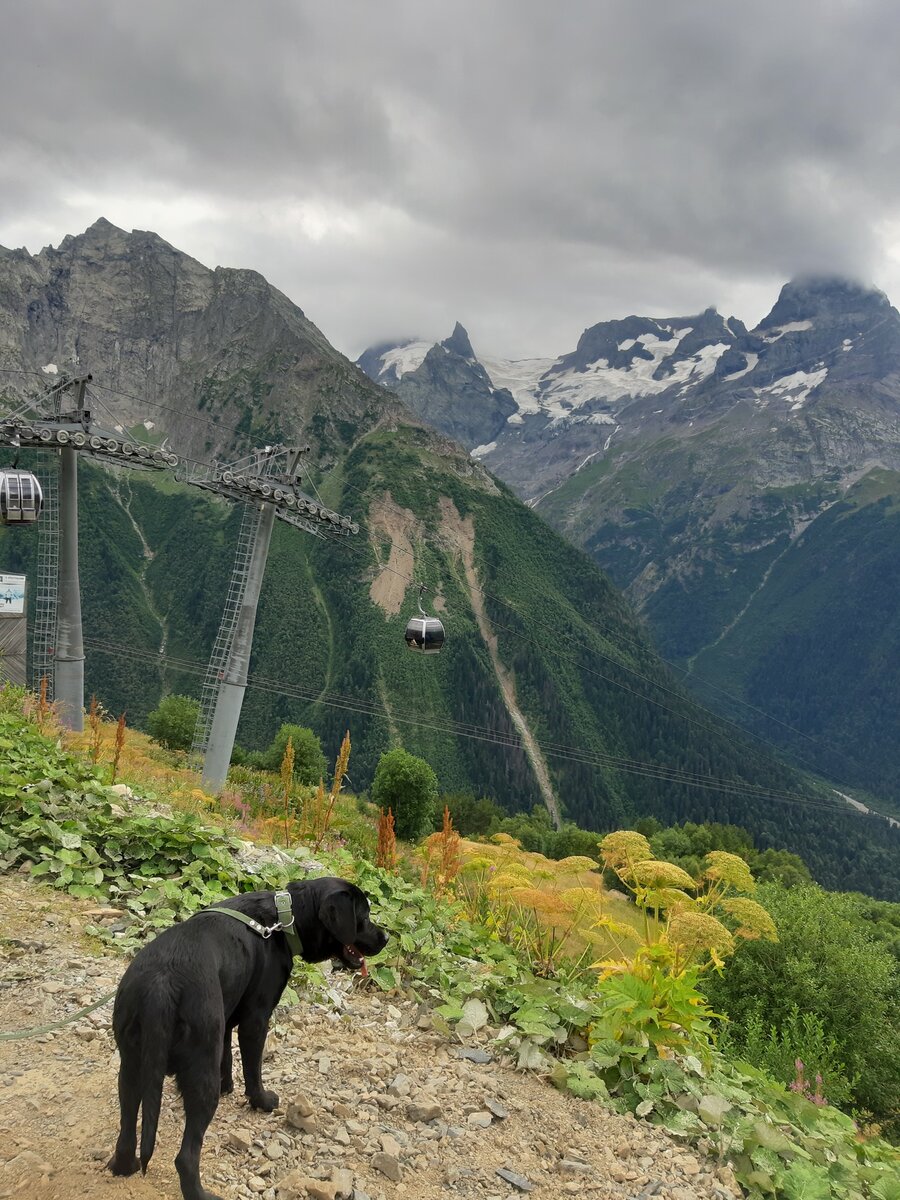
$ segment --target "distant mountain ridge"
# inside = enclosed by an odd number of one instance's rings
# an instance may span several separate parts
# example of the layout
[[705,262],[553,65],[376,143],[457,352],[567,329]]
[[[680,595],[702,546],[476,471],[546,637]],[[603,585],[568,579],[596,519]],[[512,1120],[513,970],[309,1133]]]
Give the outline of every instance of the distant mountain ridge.
[[[474,355],[467,332],[458,324],[452,337],[433,346],[416,339],[369,348],[358,360],[361,369],[405,399],[415,394],[418,412],[441,429],[444,411],[429,407],[428,383],[452,391],[456,375],[467,367],[473,375],[487,374],[491,388],[507,390],[517,403],[504,426],[497,429],[497,446],[480,454],[491,468],[514,484],[531,501],[524,479],[516,485],[516,466],[526,447],[546,433],[545,441],[562,439],[567,453],[583,426],[611,426],[595,441],[644,439],[662,424],[715,416],[725,408],[749,402],[773,419],[800,411],[830,377],[829,388],[865,383],[871,378],[892,377],[900,368],[900,316],[882,293],[839,279],[813,279],[786,284],[771,312],[750,332],[738,318],[721,316],[713,307],[694,315],[666,318],[631,317],[599,323],[584,331],[574,351],[549,359],[506,360]],[[559,456],[533,488],[571,473],[570,455]],[[441,363],[444,374],[435,382],[435,370],[422,372],[430,354],[433,368]],[[457,392],[457,409],[465,409],[465,397]],[[647,398],[657,398],[663,409],[651,408]],[[664,416],[665,422],[650,422],[652,416]],[[464,354],[456,348],[457,331]]]
[[[519,363],[480,358],[493,385],[507,387],[518,407],[488,438],[467,441],[472,453],[608,571],[649,622],[664,653],[690,670],[689,679],[709,678],[777,717],[781,725],[753,717],[739,705],[729,712],[769,736],[817,756],[819,747],[840,746],[840,763],[829,757],[828,769],[841,778],[900,799],[900,740],[885,731],[900,729],[898,701],[873,709],[879,674],[900,656],[900,631],[882,627],[879,652],[853,638],[854,656],[836,655],[851,676],[819,671],[800,689],[770,664],[785,660],[792,637],[815,646],[817,631],[855,624],[882,580],[891,576],[894,529],[890,509],[900,470],[900,315],[881,292],[841,278],[811,278],[786,283],[770,313],[752,330],[712,309],[690,316],[661,319],[634,316],[589,327],[569,354]],[[864,517],[870,557],[866,569],[851,572],[826,611],[799,575],[802,549],[818,528],[835,538]],[[422,370],[410,358],[391,386],[402,400],[415,388],[418,414],[441,428],[448,395],[431,409]],[[790,586],[803,587],[810,600],[805,612],[793,607],[789,630],[767,610],[766,596]],[[852,695],[861,706],[852,739],[842,729],[839,699]],[[847,503],[844,521],[817,525],[833,507]],[[832,574],[842,567],[822,549]],[[880,493],[876,508],[858,499]],[[467,402],[459,395],[455,421]],[[877,485],[865,481],[881,471]]]

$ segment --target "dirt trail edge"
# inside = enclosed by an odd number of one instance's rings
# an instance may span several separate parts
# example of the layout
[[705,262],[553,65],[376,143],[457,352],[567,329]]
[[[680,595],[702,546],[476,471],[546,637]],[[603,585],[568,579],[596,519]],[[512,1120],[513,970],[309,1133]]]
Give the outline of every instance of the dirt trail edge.
[[[239,1076],[234,1095],[223,1097],[205,1143],[202,1165],[205,1185],[221,1197],[269,1200],[438,1200],[501,1200],[530,1193],[538,1200],[577,1196],[679,1200],[722,1200],[741,1195],[728,1168],[693,1152],[648,1125],[561,1093],[539,1079],[496,1061],[473,1062],[431,1029],[426,1014],[412,1003],[392,1001],[341,978],[332,988],[334,1003],[310,1002],[276,1012],[267,1050],[267,1083],[279,1092],[283,1106],[271,1115],[254,1112],[246,1105]],[[167,1083],[156,1151],[146,1178],[115,1179],[103,1169],[117,1133],[116,1054],[110,1033],[111,1003],[61,1031],[28,1040],[0,1042],[0,1200],[20,1196],[29,1200],[179,1200],[173,1160],[181,1134],[181,1109],[171,1081]],[[113,990],[124,967],[123,958],[98,952],[82,935],[90,906],[17,877],[0,877],[0,1031],[25,1029],[63,1018]]]

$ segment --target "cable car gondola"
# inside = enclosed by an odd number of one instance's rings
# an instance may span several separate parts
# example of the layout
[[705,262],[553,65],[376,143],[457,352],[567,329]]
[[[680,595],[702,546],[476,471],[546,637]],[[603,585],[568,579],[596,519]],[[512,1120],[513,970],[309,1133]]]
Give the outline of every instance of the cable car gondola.
[[419,592],[419,608],[420,616],[410,618],[405,631],[405,639],[408,649],[427,654],[435,654],[441,651],[445,638],[444,626],[438,618],[428,616],[422,608],[421,597],[427,589],[421,584]]
[[40,516],[43,503],[43,493],[37,478],[30,472],[16,469],[4,468],[0,470],[0,522],[6,525],[33,522]]

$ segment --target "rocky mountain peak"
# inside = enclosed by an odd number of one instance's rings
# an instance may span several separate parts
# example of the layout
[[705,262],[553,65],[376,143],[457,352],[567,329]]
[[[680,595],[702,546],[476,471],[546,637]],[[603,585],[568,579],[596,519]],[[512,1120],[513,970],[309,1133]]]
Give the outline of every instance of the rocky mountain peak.
[[102,216],[79,235],[65,235],[58,247],[46,246],[37,257],[46,262],[55,263],[61,256],[73,260],[96,261],[106,258],[125,259],[138,254],[162,255],[169,261],[176,257],[181,264],[190,264],[191,269],[203,274],[211,274],[207,268],[167,242],[155,232],[135,229],[130,231],[120,228]]
[[474,360],[475,354],[466,330],[457,320],[452,334],[441,343],[442,347],[449,352],[454,353],[465,359]]
[[892,312],[890,301],[881,291],[848,279],[834,276],[807,276],[790,281],[784,285],[772,310],[757,327],[762,330],[797,322],[821,319],[831,322],[849,319],[857,321],[861,318],[882,317]]

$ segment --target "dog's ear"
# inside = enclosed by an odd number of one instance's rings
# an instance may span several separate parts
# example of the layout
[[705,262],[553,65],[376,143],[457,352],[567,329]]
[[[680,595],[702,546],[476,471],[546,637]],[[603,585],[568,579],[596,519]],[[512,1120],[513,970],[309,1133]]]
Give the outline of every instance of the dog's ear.
[[357,935],[357,906],[353,893],[342,889],[326,896],[319,908],[319,918],[323,925],[342,946],[352,945]]

